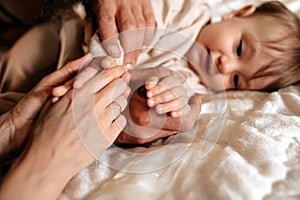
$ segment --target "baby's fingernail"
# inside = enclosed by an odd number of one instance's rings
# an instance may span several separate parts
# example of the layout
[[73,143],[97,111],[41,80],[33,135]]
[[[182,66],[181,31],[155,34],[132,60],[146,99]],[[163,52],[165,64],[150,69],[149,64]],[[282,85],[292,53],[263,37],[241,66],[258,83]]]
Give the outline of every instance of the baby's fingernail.
[[148,99],[148,104],[151,108],[155,103],[154,99]]
[[179,113],[175,111],[172,111],[171,114],[172,117],[177,117]]
[[160,114],[164,112],[164,110],[163,106],[159,105],[157,105],[156,108],[156,112]]
[[129,63],[125,65],[127,69],[132,69],[132,67],[133,69],[132,64]]
[[59,99],[59,97],[53,97],[52,99],[52,103],[54,103],[58,101]]
[[148,81],[146,82],[146,86],[149,90],[149,88],[153,88],[156,84],[156,82]]
[[149,97],[149,98],[153,96],[152,92],[148,91],[147,93],[147,97]]

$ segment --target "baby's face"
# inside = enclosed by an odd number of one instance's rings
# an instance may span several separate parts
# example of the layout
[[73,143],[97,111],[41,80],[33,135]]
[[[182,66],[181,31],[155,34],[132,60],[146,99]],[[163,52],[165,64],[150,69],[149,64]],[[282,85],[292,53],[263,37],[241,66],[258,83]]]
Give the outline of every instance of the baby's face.
[[[231,89],[245,89],[258,90],[266,88],[267,85],[273,81],[275,77],[262,77],[256,78],[257,74],[266,67],[269,66],[272,61],[272,57],[265,51],[263,46],[260,45],[260,39],[268,37],[272,35],[270,26],[265,26],[269,19],[261,20],[257,17],[246,18],[234,17],[233,18],[221,21],[222,22],[207,25],[202,29],[197,38],[197,42],[203,45],[209,53],[211,61],[217,67],[209,67],[205,69],[205,73],[200,75],[207,82],[203,84],[210,85],[208,81],[215,81],[214,76],[220,76],[226,90]],[[220,90],[219,88],[211,88],[213,89]]]

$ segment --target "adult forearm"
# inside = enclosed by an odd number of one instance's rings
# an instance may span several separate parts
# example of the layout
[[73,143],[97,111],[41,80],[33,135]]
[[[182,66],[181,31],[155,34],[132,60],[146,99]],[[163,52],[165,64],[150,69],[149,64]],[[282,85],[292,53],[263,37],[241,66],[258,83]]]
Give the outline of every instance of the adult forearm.
[[45,200],[49,199],[50,200],[57,199],[69,179],[67,178],[63,178],[65,174],[61,174],[59,170],[51,169],[41,169],[37,170],[33,161],[26,161],[21,163],[14,166],[12,168],[8,174],[5,178],[0,188],[0,199],[8,199],[12,200],[16,199],[33,200],[37,200],[41,199]]

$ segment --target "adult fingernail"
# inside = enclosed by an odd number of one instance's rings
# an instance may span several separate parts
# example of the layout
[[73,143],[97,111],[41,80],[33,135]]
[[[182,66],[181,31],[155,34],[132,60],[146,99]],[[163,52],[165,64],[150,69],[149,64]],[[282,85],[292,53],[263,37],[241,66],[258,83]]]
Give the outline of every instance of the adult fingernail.
[[142,52],[146,52],[148,48],[148,46],[144,44],[142,47]]
[[148,81],[147,80],[145,84],[147,88],[148,89],[149,89],[153,88],[156,84],[156,82]]
[[125,65],[127,69],[132,69],[133,68],[132,64],[129,63]]
[[82,66],[85,66],[91,62],[93,58],[93,55],[91,53],[87,53],[89,54],[86,54],[84,60],[82,62]]
[[119,48],[115,45],[112,45],[108,47],[110,53],[117,55],[121,54],[120,53],[120,52]]

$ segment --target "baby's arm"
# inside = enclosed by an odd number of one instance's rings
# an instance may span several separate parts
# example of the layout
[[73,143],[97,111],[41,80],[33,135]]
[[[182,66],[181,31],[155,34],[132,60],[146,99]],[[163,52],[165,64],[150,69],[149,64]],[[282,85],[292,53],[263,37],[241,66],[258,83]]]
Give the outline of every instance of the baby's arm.
[[184,76],[178,73],[176,75],[172,75],[164,77],[153,76],[147,79],[145,85],[146,91],[147,89],[146,96],[148,97],[147,102],[148,107],[155,107],[157,114],[169,113],[173,117],[178,117],[186,115],[190,111],[190,107],[188,103],[189,98],[188,97],[185,89],[183,84],[186,80]]

